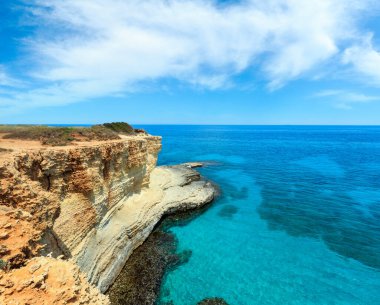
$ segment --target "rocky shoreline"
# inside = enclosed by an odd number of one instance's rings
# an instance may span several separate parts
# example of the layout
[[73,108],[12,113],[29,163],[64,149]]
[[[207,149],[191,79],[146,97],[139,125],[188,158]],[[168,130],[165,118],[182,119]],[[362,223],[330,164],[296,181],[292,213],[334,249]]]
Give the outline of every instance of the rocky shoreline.
[[[112,305],[151,305],[155,304],[166,305],[175,305],[173,302],[159,303],[160,294],[164,293],[161,286],[165,276],[168,272],[187,262],[191,257],[191,250],[177,251],[177,247],[178,241],[176,237],[170,230],[172,226],[184,226],[203,213],[209,208],[212,202],[198,208],[174,213],[164,216],[156,226],[145,242],[134,251],[126,263],[113,284],[106,293],[109,297]],[[228,305],[222,298],[209,298],[199,302],[198,304],[205,305]],[[218,192],[218,187],[214,185],[215,191]],[[201,165],[195,167],[202,167],[203,163],[196,163]],[[189,166],[189,163],[185,163],[184,166]]]
[[[175,252],[175,239],[166,232],[152,232],[165,215],[199,208],[212,201],[217,191],[212,184],[201,179],[200,174],[192,168],[201,164],[192,164],[156,167],[157,155],[161,148],[161,138],[145,134],[134,136],[124,136],[119,140],[80,142],[63,147],[20,146],[0,161],[0,235],[2,239],[0,258],[0,302],[7,304],[27,303],[31,305],[56,304],[109,304],[109,298],[102,294],[110,287],[131,255],[148,238],[146,245],[153,244],[157,258],[163,262],[157,272],[157,278],[161,278],[167,266],[173,266],[185,260],[186,254],[178,256]],[[160,280],[151,283],[156,296]],[[45,266],[42,270],[34,274],[34,266]],[[62,274],[60,281],[53,281],[55,274]],[[66,270],[76,270],[71,273]],[[61,295],[61,291],[68,292]]]
[[110,296],[111,305],[132,305],[139,304],[143,305],[156,304],[160,293],[161,284],[166,273],[182,264],[186,263],[191,256],[191,251],[177,252],[177,237],[169,231],[172,226],[185,225],[193,219],[205,211],[210,206],[208,204],[197,209],[179,212],[165,216],[157,225],[145,242],[133,252],[115,281],[106,294]]

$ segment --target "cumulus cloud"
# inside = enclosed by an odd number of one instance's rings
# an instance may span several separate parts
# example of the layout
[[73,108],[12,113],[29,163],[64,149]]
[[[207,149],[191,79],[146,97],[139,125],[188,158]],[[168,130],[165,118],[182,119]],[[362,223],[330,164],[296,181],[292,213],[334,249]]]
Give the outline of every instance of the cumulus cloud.
[[[240,1],[230,4],[221,4],[216,1],[196,0],[44,0],[34,0],[28,8],[39,30],[25,42],[33,68],[28,71],[34,88],[28,91],[9,95],[15,104],[37,106],[69,103],[104,96],[115,95],[136,90],[140,83],[152,82],[162,79],[173,79],[186,84],[214,89],[231,86],[234,76],[248,70],[253,72],[266,81],[269,89],[278,89],[290,81],[316,72],[340,54],[344,45],[357,36],[357,19],[363,11],[370,8],[373,0],[306,0],[252,0]],[[362,54],[354,48],[345,52],[345,62],[355,65]],[[374,74],[379,73],[364,66],[357,68]],[[374,58],[380,54],[372,53]]]
[[364,38],[361,44],[358,44],[346,49],[344,53],[343,60],[344,64],[351,64],[356,71],[360,73],[361,76],[365,77],[365,80],[368,81],[377,86],[380,86],[380,52],[377,50],[375,48],[372,41],[373,35],[371,34]]

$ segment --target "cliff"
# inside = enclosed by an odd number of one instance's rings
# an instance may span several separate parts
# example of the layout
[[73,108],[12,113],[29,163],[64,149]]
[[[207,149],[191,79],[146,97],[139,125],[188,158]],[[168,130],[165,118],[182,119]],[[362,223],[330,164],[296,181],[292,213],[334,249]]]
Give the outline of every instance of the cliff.
[[[78,268],[88,281],[103,292],[111,285],[133,250],[143,242],[164,214],[199,206],[213,200],[214,190],[210,184],[200,180],[199,174],[186,166],[156,167],[157,156],[161,148],[161,138],[143,134],[135,136],[124,136],[119,140],[80,142],[65,147],[41,147],[33,142],[27,147],[17,147],[16,143],[0,142],[6,148],[13,147],[13,152],[5,151],[0,158],[0,256],[4,268],[13,271],[0,273],[0,302],[10,298],[16,298],[32,287],[38,291],[41,287],[28,286],[12,290],[8,281],[12,282],[12,286],[17,287],[17,282],[12,279],[20,276],[30,263],[30,259],[43,259],[43,264],[65,268]],[[85,304],[105,304],[109,302],[100,294],[95,303],[93,290],[86,288],[88,303],[82,300],[83,294],[74,289],[78,294],[72,303]],[[28,292],[30,304],[42,304],[33,302],[33,293]],[[81,275],[77,275],[72,281],[81,282]],[[45,294],[47,287],[53,288],[53,284],[43,286]],[[54,258],[47,259],[40,256],[50,256]]]

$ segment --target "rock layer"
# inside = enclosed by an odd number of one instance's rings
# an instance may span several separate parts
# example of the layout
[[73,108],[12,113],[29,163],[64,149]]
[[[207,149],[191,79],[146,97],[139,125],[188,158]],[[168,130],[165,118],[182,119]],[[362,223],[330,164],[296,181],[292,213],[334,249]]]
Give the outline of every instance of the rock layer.
[[[31,237],[24,256],[25,259],[35,255],[36,249],[35,238],[39,234],[46,246],[43,255],[52,252],[56,256],[63,254],[67,257],[72,257],[72,252],[93,228],[97,227],[107,213],[124,198],[133,194],[148,186],[150,173],[156,165],[157,155],[161,147],[161,138],[149,136],[134,136],[114,141],[81,143],[81,145],[56,148],[46,148],[25,150],[16,152],[7,160],[0,165],[0,205],[5,213],[9,214],[16,211],[29,215],[35,231]],[[15,259],[17,264],[23,262],[19,254],[8,251],[7,255],[1,258],[7,260],[12,266]]]
[[[143,243],[164,214],[195,208],[211,201],[215,193],[214,187],[210,183],[200,180],[200,174],[187,166],[156,167],[157,155],[161,148],[161,138],[145,135],[135,136],[123,136],[121,140],[97,142],[83,142],[64,147],[50,147],[16,150],[0,162],[0,232],[1,246],[0,250],[1,268],[8,270],[16,268],[21,272],[33,257],[50,255],[71,260],[66,264],[77,265],[90,283],[96,286],[103,292],[111,285],[133,250]],[[58,261],[51,257],[46,264]],[[93,304],[107,304],[102,301]]]
[[73,253],[74,259],[81,269],[88,277],[91,283],[96,284],[103,293],[112,283],[133,251],[145,240],[164,214],[198,207],[212,200],[214,196],[214,188],[210,183],[200,180],[199,173],[185,166],[175,166],[173,167],[156,167],[151,174],[151,181],[148,187],[122,201],[104,217],[102,221],[82,242]]

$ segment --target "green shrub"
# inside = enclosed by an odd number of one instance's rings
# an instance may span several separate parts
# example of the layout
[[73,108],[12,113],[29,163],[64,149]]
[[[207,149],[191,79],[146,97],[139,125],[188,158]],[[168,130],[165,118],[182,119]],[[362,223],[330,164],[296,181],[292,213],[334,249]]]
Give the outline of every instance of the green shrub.
[[132,126],[125,122],[113,122],[109,123],[104,123],[103,126],[113,131],[118,133],[129,134],[135,134],[134,129]]
[[7,262],[1,259],[0,260],[0,268],[1,270],[5,270],[7,267]]

